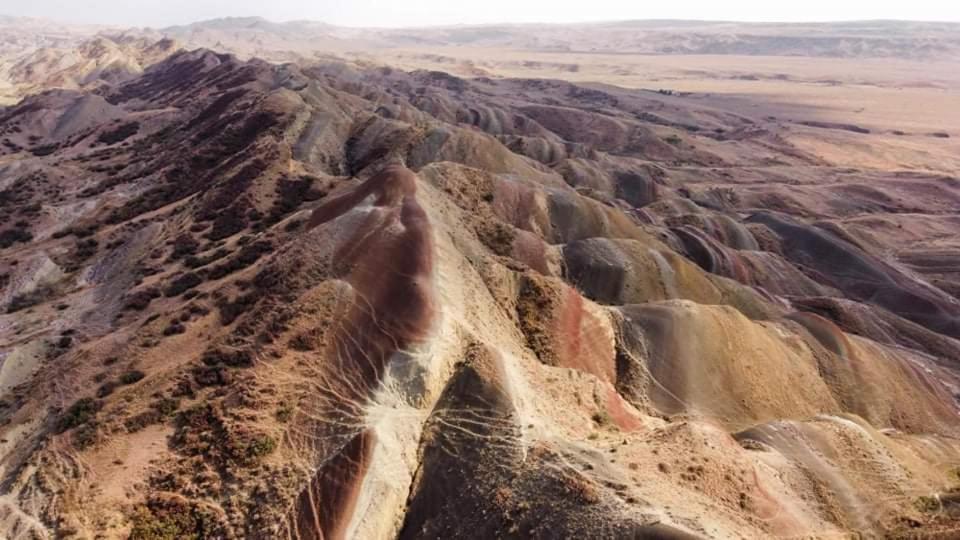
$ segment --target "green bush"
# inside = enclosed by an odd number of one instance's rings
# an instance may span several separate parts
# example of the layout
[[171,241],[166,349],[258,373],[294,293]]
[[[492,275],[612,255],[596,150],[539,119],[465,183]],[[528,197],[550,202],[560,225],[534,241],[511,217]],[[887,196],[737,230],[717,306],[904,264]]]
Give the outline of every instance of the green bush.
[[941,509],[941,503],[936,497],[928,496],[919,496],[915,502],[915,506],[920,512],[931,513],[936,512]]
[[178,399],[163,398],[151,405],[162,417],[168,417],[173,415],[178,410],[180,403]]
[[118,385],[117,381],[108,381],[99,387],[97,391],[97,397],[102,398],[112,394]]
[[253,459],[258,459],[270,454],[276,449],[277,444],[275,440],[268,435],[264,435],[253,440],[250,444],[247,449],[248,456]]
[[17,295],[12,298],[9,303],[6,312],[13,313],[29,308],[44,302],[52,296],[54,292],[52,288],[48,286],[44,286],[38,288],[33,291]]
[[173,261],[189,255],[194,255],[199,249],[199,243],[190,235],[185,233],[180,235],[174,240],[172,253],[170,257]]
[[120,382],[125,385],[129,385],[133,384],[142,380],[145,376],[144,372],[137,370],[132,370],[123,374],[120,378]]
[[285,423],[289,421],[292,418],[295,411],[294,406],[288,403],[282,403],[276,412],[275,415],[278,421]]
[[129,538],[133,540],[177,540],[187,538],[198,538],[192,529],[194,525],[193,520],[186,516],[181,516],[175,513],[160,516],[156,516],[145,508],[141,508],[133,517],[133,526]]
[[101,406],[100,402],[90,397],[86,397],[78,400],[66,410],[57,422],[57,432],[61,433],[78,426],[85,424],[94,419]]
[[168,325],[162,332],[164,336],[169,336],[186,333],[186,326],[178,321],[171,321]]
[[671,134],[664,138],[665,142],[666,142],[672,145],[677,146],[681,144],[682,143],[682,139],[678,136],[674,134]]
[[24,228],[15,228],[13,229],[8,229],[0,232],[0,248],[7,248],[18,242],[26,243],[31,241],[33,238],[32,234]]
[[165,296],[170,297],[178,296],[184,292],[195,287],[203,282],[203,279],[197,274],[193,272],[188,272],[177,277],[170,283],[164,292]]
[[97,424],[93,422],[90,422],[77,427],[73,434],[73,443],[76,448],[82,450],[94,445],[97,441],[99,432]]
[[140,125],[138,122],[135,121],[122,124],[115,129],[103,132],[98,136],[97,140],[102,143],[110,145],[121,142],[134,135],[139,131]]
[[159,289],[155,287],[150,287],[140,290],[134,291],[127,296],[124,305],[123,309],[128,310],[142,311],[147,308],[152,301],[162,295]]

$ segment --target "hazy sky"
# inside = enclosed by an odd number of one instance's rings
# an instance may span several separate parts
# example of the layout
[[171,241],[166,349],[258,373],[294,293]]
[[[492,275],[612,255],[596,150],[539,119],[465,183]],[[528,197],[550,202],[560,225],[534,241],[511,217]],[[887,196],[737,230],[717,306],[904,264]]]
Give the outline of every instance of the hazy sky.
[[259,15],[275,21],[310,19],[351,26],[397,26],[510,22],[565,22],[607,20],[672,18],[679,19],[760,21],[817,21],[863,19],[899,19],[945,21],[960,21],[960,0],[574,0],[317,0],[0,0],[0,14],[53,18],[67,22],[74,22],[147,26],[165,26],[218,17]]

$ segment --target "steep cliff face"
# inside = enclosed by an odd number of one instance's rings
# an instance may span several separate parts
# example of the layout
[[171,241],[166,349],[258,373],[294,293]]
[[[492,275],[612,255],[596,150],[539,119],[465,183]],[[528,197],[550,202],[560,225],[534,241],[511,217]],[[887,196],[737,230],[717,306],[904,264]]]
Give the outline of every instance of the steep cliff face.
[[[721,181],[721,175],[750,177],[775,152],[778,174],[803,179],[828,165],[773,135],[727,138],[751,120],[645,93],[587,88],[551,81],[463,80],[445,74],[353,69],[342,65],[278,66],[202,50],[176,53],[129,80],[112,80],[95,90],[42,92],[0,111],[2,220],[0,347],[1,524],[5,537],[261,538],[718,537],[951,534],[956,524],[960,422],[957,407],[960,307],[951,273],[889,260],[844,213],[810,213],[803,203],[777,210],[783,186]],[[918,174],[909,181],[939,192],[960,203],[957,180]],[[848,200],[875,198],[877,193],[850,190]],[[687,181],[694,167],[704,171],[700,182]],[[710,131],[683,127],[709,121]]]

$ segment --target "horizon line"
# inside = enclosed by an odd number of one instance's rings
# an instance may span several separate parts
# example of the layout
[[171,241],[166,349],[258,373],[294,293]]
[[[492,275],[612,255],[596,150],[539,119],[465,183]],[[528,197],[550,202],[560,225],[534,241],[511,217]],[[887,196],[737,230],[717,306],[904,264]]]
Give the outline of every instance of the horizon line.
[[67,26],[136,29],[146,29],[158,31],[226,20],[257,20],[280,25],[303,23],[315,23],[343,29],[360,30],[403,30],[515,26],[578,26],[633,23],[669,23],[767,25],[819,25],[862,23],[908,23],[960,25],[960,20],[887,19],[883,18],[790,21],[776,20],[754,21],[727,19],[637,18],[568,21],[562,22],[527,21],[519,22],[460,23],[394,26],[356,26],[333,23],[318,19],[298,19],[276,20],[259,15],[233,15],[195,20],[190,22],[160,26],[116,23],[91,23],[67,21],[51,17],[43,17],[12,15],[0,13],[0,18],[40,21]]

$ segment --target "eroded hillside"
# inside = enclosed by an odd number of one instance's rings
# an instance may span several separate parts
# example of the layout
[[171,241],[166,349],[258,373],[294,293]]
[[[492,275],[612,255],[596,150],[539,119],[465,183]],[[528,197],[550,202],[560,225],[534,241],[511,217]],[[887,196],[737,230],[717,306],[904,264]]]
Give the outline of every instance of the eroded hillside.
[[960,456],[957,390],[960,349],[959,180],[948,172],[850,168],[792,142],[791,132],[748,116],[667,95],[542,80],[462,79],[438,72],[358,69],[341,64],[277,65],[201,50],[177,53],[142,72],[84,89],[43,91],[0,111],[2,229],[0,345],[1,526],[5,537],[280,538],[698,538],[956,534]]

